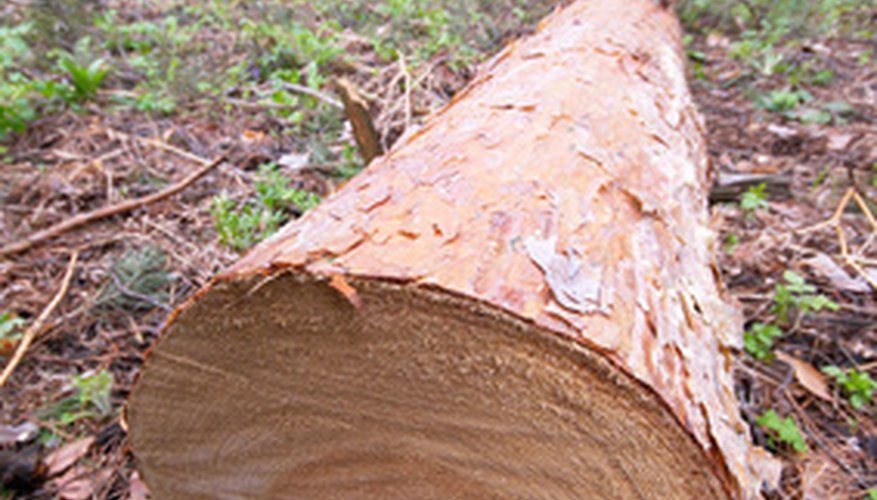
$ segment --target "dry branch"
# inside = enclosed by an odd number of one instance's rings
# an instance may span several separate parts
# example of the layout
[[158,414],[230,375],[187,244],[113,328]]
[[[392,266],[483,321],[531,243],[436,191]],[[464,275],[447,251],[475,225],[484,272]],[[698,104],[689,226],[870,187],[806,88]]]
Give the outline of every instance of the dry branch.
[[224,157],[219,157],[178,182],[161,191],[131,200],[124,201],[114,205],[74,216],[33,234],[22,240],[0,247],[0,258],[23,252],[48,240],[55,238],[68,231],[101,219],[125,213],[162,200],[180,192],[205,175],[224,161]]
[[5,384],[23,358],[27,350],[42,329],[47,319],[55,310],[68,291],[78,258],[78,252],[74,252],[71,257],[60,288],[48,305],[44,309],[37,318],[26,330],[13,356],[5,367],[0,377],[0,388],[2,388]]

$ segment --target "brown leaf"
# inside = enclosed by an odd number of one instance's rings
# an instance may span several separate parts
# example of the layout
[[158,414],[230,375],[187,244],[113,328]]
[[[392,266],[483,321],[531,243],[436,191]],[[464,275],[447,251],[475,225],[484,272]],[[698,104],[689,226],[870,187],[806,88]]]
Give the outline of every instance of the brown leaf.
[[89,450],[95,439],[92,435],[69,443],[56,450],[47,457],[45,461],[48,471],[48,476],[55,476],[65,471],[85,455]]
[[113,476],[113,469],[109,467],[105,467],[94,471],[90,471],[85,467],[81,465],[76,465],[71,468],[62,476],[52,481],[57,492],[57,498],[61,498],[65,500],[88,500],[95,497],[95,491],[100,491],[105,489],[108,482]]
[[812,365],[786,353],[781,351],[776,352],[777,359],[789,365],[793,368],[796,378],[801,385],[811,393],[816,396],[827,401],[834,401],[828,387],[828,382],[825,376]]

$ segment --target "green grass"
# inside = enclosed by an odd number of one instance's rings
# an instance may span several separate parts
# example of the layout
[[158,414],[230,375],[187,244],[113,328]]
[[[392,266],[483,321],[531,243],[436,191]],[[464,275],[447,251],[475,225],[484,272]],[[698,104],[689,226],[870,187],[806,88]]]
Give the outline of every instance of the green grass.
[[783,275],[784,282],[776,285],[774,290],[772,312],[776,314],[779,323],[788,323],[792,313],[796,311],[802,316],[815,312],[819,312],[825,309],[834,311],[838,309],[840,305],[821,294],[816,294],[816,288],[795,272],[787,269]]
[[303,213],[319,204],[320,198],[315,194],[290,186],[291,181],[273,163],[260,166],[254,197],[239,203],[222,194],[214,198],[211,209],[214,219],[214,225],[220,242],[238,251],[243,251],[271,235],[292,216]]
[[766,183],[762,183],[756,186],[752,186],[740,196],[740,207],[746,215],[747,217],[751,217],[757,210],[766,210],[769,206],[768,201],[768,196],[766,192]]
[[861,372],[854,368],[847,370],[843,370],[835,366],[826,366],[821,370],[827,375],[834,378],[835,382],[849,399],[850,403],[855,409],[859,409],[872,402],[874,393],[877,388],[877,381],[874,381],[867,372]]
[[71,395],[42,410],[40,416],[46,419],[56,421],[63,426],[67,426],[80,420],[87,419],[104,420],[114,412],[111,401],[111,395],[113,380],[112,374],[105,369],[95,373],[91,372],[81,375],[75,375],[71,378],[70,387],[73,391]]
[[759,361],[768,361],[774,358],[772,352],[775,339],[780,337],[784,334],[781,329],[775,325],[771,324],[766,324],[755,322],[744,334],[744,347],[747,353]]
[[[786,270],[783,274],[783,281],[776,284],[772,298],[773,303],[770,310],[775,316],[774,322],[767,323],[755,322],[744,334],[744,350],[756,360],[770,362],[773,358],[774,341],[783,335],[783,330],[779,325],[788,326],[794,314],[798,322],[807,315],[825,310],[837,310],[839,305],[824,295],[815,293],[818,289],[805,281],[803,277],[791,270]],[[796,322],[792,329],[798,327]]]

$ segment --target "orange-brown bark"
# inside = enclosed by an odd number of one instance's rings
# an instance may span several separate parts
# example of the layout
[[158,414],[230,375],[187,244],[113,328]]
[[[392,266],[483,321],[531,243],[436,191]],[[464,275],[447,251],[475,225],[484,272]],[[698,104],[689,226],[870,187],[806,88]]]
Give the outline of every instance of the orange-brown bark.
[[685,83],[678,25],[672,14],[653,1],[582,0],[551,16],[534,35],[509,47],[484,67],[479,77],[448,106],[328,200],[263,244],[218,278],[219,283],[245,281],[257,275],[274,276],[286,271],[324,277],[362,313],[368,315],[369,301],[362,303],[356,293],[355,279],[384,280],[446,292],[497,308],[594,351],[656,393],[710,458],[704,466],[720,477],[732,497],[755,497],[763,481],[776,481],[777,466],[752,445],[733,392],[731,350],[740,347],[740,323],[734,308],[724,301],[714,268],[713,235],[708,226],[706,157],[702,126]]

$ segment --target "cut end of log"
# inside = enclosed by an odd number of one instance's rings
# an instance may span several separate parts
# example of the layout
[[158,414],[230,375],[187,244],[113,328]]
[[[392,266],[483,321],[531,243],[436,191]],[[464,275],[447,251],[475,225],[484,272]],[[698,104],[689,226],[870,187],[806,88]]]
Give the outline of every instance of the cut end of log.
[[304,274],[285,273],[261,286],[259,279],[218,283],[210,294],[179,314],[160,350],[154,352],[131,401],[132,445],[137,449],[145,479],[158,498],[244,495],[254,497],[348,498],[352,495],[376,498],[729,498],[727,489],[705,463],[712,462],[659,398],[596,352],[493,307],[439,290],[378,280],[351,280],[362,305],[358,309],[325,279]]

